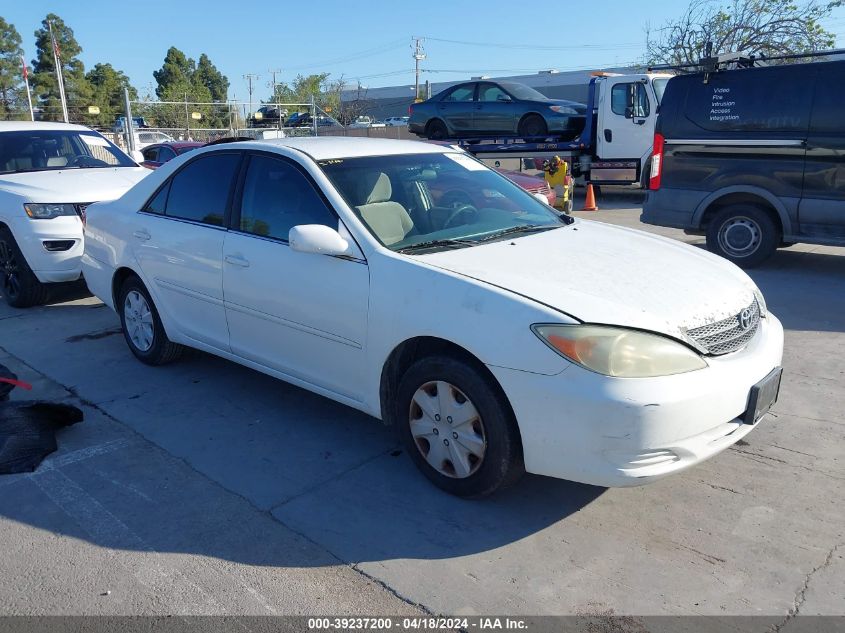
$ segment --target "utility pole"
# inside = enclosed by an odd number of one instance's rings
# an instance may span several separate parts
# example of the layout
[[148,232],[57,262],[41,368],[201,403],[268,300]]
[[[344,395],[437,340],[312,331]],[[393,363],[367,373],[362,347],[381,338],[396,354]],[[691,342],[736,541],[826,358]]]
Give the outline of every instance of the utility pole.
[[415,43],[413,55],[415,62],[415,88],[414,103],[419,97],[420,69],[420,62],[427,57],[422,46],[423,38],[414,37]]
[[277,74],[281,74],[281,69],[272,69],[267,71],[272,75],[272,81],[270,85],[272,92],[274,104],[278,113],[279,117],[278,125],[278,129],[282,130],[282,116],[281,107],[279,103],[277,103],[279,100],[276,93],[276,88],[277,84],[276,79]]
[[256,74],[246,74],[242,77],[248,81],[249,105],[249,114],[252,115],[252,107],[253,85],[253,80],[256,80],[261,76]]

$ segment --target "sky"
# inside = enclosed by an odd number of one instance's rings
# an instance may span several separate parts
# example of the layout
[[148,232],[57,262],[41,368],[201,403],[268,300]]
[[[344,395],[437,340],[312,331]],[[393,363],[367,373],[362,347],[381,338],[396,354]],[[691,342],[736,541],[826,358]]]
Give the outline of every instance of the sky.
[[[330,73],[330,80],[342,78],[352,87],[414,85],[413,37],[424,37],[421,82],[457,80],[476,75],[514,75],[548,69],[600,69],[642,60],[644,54],[647,28],[658,29],[669,19],[684,14],[687,0],[609,0],[576,3],[508,0],[349,1],[325,0],[314,2],[271,0],[236,2],[229,0],[145,0],[141,3],[122,3],[111,0],[0,0],[0,15],[18,28],[28,61],[34,58],[34,32],[49,11],[59,15],[73,31],[84,52],[80,56],[86,68],[105,61],[126,73],[143,97],[154,90],[153,71],[161,67],[167,49],[174,45],[196,60],[204,52],[230,80],[229,99],[248,100],[246,73],[260,76],[254,80],[254,102],[268,98],[273,69],[278,81],[291,81],[297,74]],[[845,8],[836,9],[823,25],[838,35],[837,45],[845,46]]]

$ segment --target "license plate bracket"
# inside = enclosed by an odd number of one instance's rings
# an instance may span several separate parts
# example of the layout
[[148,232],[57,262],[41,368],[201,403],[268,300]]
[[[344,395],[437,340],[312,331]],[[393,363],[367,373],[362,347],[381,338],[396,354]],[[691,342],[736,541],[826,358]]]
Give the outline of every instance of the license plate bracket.
[[783,369],[782,367],[776,367],[764,378],[751,388],[748,401],[748,406],[743,417],[743,423],[754,425],[768,412],[778,399]]

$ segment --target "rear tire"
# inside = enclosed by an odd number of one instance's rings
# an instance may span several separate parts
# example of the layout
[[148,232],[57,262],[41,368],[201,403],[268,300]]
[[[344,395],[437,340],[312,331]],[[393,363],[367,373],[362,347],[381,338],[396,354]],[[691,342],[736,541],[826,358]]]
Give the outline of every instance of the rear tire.
[[3,226],[0,229],[0,274],[2,278],[0,282],[4,298],[10,306],[18,308],[25,308],[43,304],[49,299],[49,292],[47,286],[39,281],[26,261],[11,232],[7,227]]
[[515,482],[524,472],[521,439],[509,403],[496,384],[471,364],[450,356],[433,356],[418,360],[406,371],[399,384],[394,405],[394,418],[401,441],[417,466],[432,483],[450,494],[470,498],[489,495],[499,488]]
[[168,339],[155,306],[146,288],[138,277],[132,275],[123,284],[119,293],[116,307],[119,314],[125,339],[130,349],[137,359],[146,364],[156,366],[171,363],[181,357],[184,351],[184,346],[172,342]]
[[781,230],[767,212],[755,206],[744,204],[740,204],[727,207],[718,212],[708,225],[706,239],[708,249],[743,268],[752,268],[758,266],[774,253],[781,241]]
[[548,133],[548,128],[545,120],[540,115],[534,114],[529,114],[519,123],[518,130],[518,134],[523,137],[529,137],[546,136]]
[[431,140],[443,140],[449,137],[448,129],[443,121],[439,119],[433,119],[426,127],[426,137]]

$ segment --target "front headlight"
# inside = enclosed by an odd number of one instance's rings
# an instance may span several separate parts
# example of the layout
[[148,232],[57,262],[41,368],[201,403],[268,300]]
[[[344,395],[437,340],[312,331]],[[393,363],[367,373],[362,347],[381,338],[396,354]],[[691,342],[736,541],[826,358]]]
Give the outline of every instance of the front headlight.
[[765,318],[767,314],[767,306],[763,295],[759,288],[755,287],[754,290],[754,295],[756,300],[758,304],[759,309],[761,318]]
[[77,214],[74,204],[54,203],[26,203],[23,207],[29,217],[35,219],[50,219],[62,216],[75,216]]
[[575,108],[568,106],[557,105],[553,105],[548,107],[553,111],[559,113],[572,115],[579,114]]
[[612,377],[635,378],[663,376],[683,373],[705,368],[707,364],[698,354],[681,343],[660,335],[616,327],[592,325],[564,325],[536,324],[531,328],[541,340],[562,356],[594,372]]

